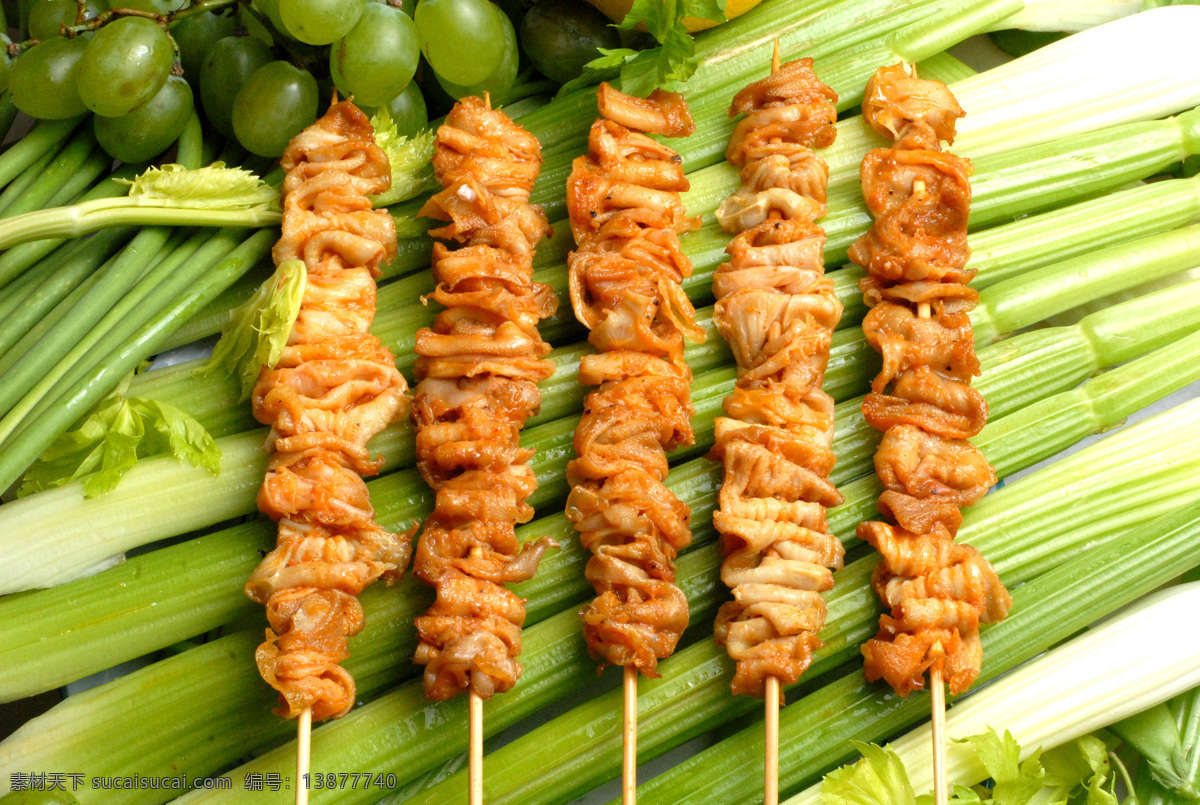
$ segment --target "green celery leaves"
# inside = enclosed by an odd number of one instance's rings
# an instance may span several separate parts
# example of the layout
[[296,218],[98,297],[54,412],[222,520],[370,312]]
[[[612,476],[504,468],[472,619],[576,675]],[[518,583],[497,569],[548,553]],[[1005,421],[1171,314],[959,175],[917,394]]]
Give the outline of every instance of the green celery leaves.
[[82,479],[84,497],[91,498],[104,494],[114,488],[126,471],[133,467],[141,457],[167,452],[215,475],[219,473],[221,451],[202,425],[181,409],[156,401],[122,396],[128,385],[128,378],[119,388],[102,401],[78,428],[62,434],[27,471],[18,495],[22,497],[43,490],[64,485]]
[[425,191],[439,186],[434,178],[431,163],[434,152],[434,133],[432,129],[426,129],[411,138],[399,135],[395,126],[386,108],[380,108],[372,118],[376,142],[388,156],[392,177],[390,189],[382,194],[369,197],[376,208],[385,207],[398,202],[408,200]]
[[195,371],[198,376],[220,371],[239,377],[243,401],[249,397],[263,367],[274,367],[279,361],[293,325],[299,313],[304,294],[306,275],[306,266],[301,260],[289,260],[280,264],[273,275],[259,287],[252,297],[235,310],[231,321],[208,360]]
[[604,55],[586,64],[581,76],[563,86],[562,90],[566,92],[619,76],[620,89],[629,94],[645,97],[658,87],[673,89],[693,75],[697,67],[694,40],[681,21],[685,16],[725,22],[725,0],[636,0],[618,28],[631,29],[643,22],[660,47],[640,51],[624,48],[598,50]]
[[[1093,736],[1084,736],[1043,754],[1038,749],[1022,762],[1020,746],[1008,731],[1002,737],[989,727],[988,732],[957,741],[970,746],[990,776],[990,785],[971,788],[955,785],[949,801],[958,805],[1048,805],[1052,803],[1079,803],[1089,805],[1116,805],[1109,774],[1108,752],[1104,742]],[[871,744],[853,743],[863,756],[857,763],[841,767],[825,776],[821,790],[821,800],[824,805],[932,805],[932,794],[915,796],[902,761],[895,752]]]

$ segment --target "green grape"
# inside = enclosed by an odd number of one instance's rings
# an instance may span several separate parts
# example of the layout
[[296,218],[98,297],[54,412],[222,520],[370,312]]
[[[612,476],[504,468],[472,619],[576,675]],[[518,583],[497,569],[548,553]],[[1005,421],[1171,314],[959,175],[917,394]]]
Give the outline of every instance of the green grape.
[[519,28],[521,22],[524,16],[527,12],[527,3],[523,0],[491,0],[500,11],[509,17],[515,28]]
[[280,15],[279,0],[253,0],[252,7],[265,15],[277,32],[284,35],[288,35],[289,33],[282,20]]
[[505,16],[487,0],[419,0],[414,14],[423,54],[434,71],[444,79],[459,85],[472,85],[482,81],[495,72],[504,54],[503,27],[500,20]]
[[317,83],[311,74],[284,61],[273,61],[257,69],[247,80],[238,92],[234,103],[232,120],[237,139],[252,153],[262,156],[276,157],[281,155],[292,138],[316,120],[318,101]]
[[248,35],[258,39],[268,46],[274,45],[274,38],[252,8],[252,6],[239,4],[237,11],[237,19]]
[[543,0],[531,8],[522,21],[520,31],[521,46],[535,68],[544,75],[560,85],[579,76],[585,64],[601,55],[596,48],[620,48],[620,37],[607,18],[592,6],[572,0]]
[[193,109],[192,90],[183,78],[172,76],[151,100],[121,117],[94,116],[94,131],[98,142],[109,155],[123,162],[130,163],[146,161],[166,150],[181,134]]
[[403,136],[412,136],[428,126],[428,114],[425,99],[417,83],[413,81],[400,93],[394,98],[384,104],[399,134]]
[[337,85],[342,91],[353,96],[362,105],[379,106],[398,94],[411,82],[419,59],[419,48],[416,27],[412,20],[400,10],[378,3],[368,3],[355,27],[342,39],[334,43],[330,53],[330,70]]
[[253,72],[273,60],[270,50],[261,40],[250,36],[242,37],[232,36],[218,40],[208,52],[200,71],[199,93],[202,107],[208,120],[217,131],[229,138],[235,137],[232,122],[234,101],[238,92]]
[[170,27],[170,32],[179,48],[184,75],[194,82],[198,82],[205,56],[217,41],[233,34],[237,24],[237,18],[233,16],[222,16],[215,12],[207,12],[180,19]]
[[152,20],[140,17],[123,17],[100,28],[88,44],[80,61],[76,82],[79,96],[87,108],[100,115],[114,117],[122,115],[153,98],[165,83],[172,67],[173,49],[165,32]]
[[[0,94],[8,89],[13,59],[8,54],[7,47],[12,43],[8,36],[4,34],[0,34]],[[0,21],[2,21],[4,12],[0,11]]]
[[312,45],[328,45],[341,38],[353,29],[365,9],[366,0],[278,0],[279,13],[287,32],[301,42]]
[[60,119],[74,117],[86,113],[87,109],[79,97],[76,87],[77,68],[88,42],[80,38],[56,37],[40,43],[20,56],[13,65],[9,79],[9,87],[15,106],[32,117],[43,119]]
[[442,88],[454,99],[460,99],[469,96],[483,97],[484,93],[489,93],[492,104],[499,105],[508,101],[508,95],[514,84],[518,70],[520,53],[514,28],[507,15],[502,15],[503,39],[505,49],[500,63],[493,73],[482,81],[468,86],[454,84],[437,75],[437,79]]
[[[28,24],[29,37],[44,41],[61,35],[61,26],[74,26],[80,22],[77,15],[78,6],[75,0],[34,0],[29,9]],[[86,0],[84,5],[85,19],[90,19],[109,9],[103,0]]]

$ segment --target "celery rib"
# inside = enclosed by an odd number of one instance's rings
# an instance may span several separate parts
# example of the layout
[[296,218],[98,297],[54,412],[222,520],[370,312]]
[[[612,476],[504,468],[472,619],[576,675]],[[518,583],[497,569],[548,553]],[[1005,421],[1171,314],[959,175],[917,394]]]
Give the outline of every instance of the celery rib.
[[[1090,448],[1091,458],[1100,453],[1107,455],[1107,463],[1089,463],[1098,474],[1091,485],[1073,487],[1072,495],[1081,496],[1079,505],[1070,507],[1075,510],[1084,507],[1083,500],[1096,505],[1098,512],[1096,517],[1077,527],[1066,521],[1053,521],[1044,528],[1036,524],[1056,496],[1054,485],[1046,483],[1038,476],[1008,488],[997,494],[996,498],[1007,498],[1009,504],[1000,508],[1010,516],[1028,512],[1019,521],[1030,524],[1019,528],[1009,526],[1010,518],[990,516],[985,510],[979,514],[972,512],[971,521],[964,529],[965,535],[991,554],[1001,553],[999,548],[1013,540],[1020,546],[1014,553],[1026,552],[1042,541],[1053,542],[1054,550],[1041,550],[1036,560],[1011,567],[1001,565],[1008,578],[1029,577],[1070,557],[1081,540],[1099,540],[1113,531],[1110,525],[1120,513],[1125,518],[1140,516],[1141,510],[1131,496],[1114,495],[1109,485],[1122,483],[1124,461],[1144,460],[1148,471],[1135,474],[1130,491],[1144,488],[1156,491],[1164,481],[1175,486],[1172,491],[1183,493],[1200,483],[1194,468],[1194,457],[1179,463],[1179,457],[1191,455],[1192,446],[1174,434],[1142,428],[1150,434],[1140,443],[1135,437],[1116,435],[1122,443],[1110,449]],[[857,644],[852,638],[859,632],[869,629],[876,607],[867,585],[871,562],[863,561],[847,567],[831,601],[831,610],[837,617],[831,619],[831,633],[824,636],[829,647],[840,646],[837,651],[852,651]],[[537,627],[527,632],[527,651],[530,656],[526,678],[532,682],[539,667],[535,662],[549,663],[553,672],[583,679],[591,675],[591,665],[580,641],[573,611],[568,611],[551,619],[557,625],[551,626],[548,620],[545,629],[557,636],[550,643],[561,648],[554,651],[547,650],[547,657],[538,657]],[[714,569],[720,561],[716,551],[712,546],[699,548],[680,559],[681,576],[685,581],[685,590],[707,602],[700,608],[706,610],[716,604]],[[243,656],[238,660],[240,668],[224,668],[224,661],[218,663],[211,653],[220,649],[197,649],[196,669],[204,677],[228,690],[235,678],[244,680],[241,684],[251,688],[262,687],[254,675],[252,665]],[[715,486],[707,477],[712,474],[709,462],[698,460],[684,466],[696,466],[696,493],[685,495],[695,508],[698,522],[706,522],[714,504]],[[164,711],[161,717],[178,720],[177,705],[179,698],[159,689]],[[436,706],[425,703],[420,695],[419,685],[410,686],[420,700],[419,706],[414,702],[416,715],[408,718],[422,724],[429,718],[428,708]],[[380,662],[359,641],[354,645],[355,658],[368,664]],[[454,723],[446,712],[438,708],[437,723],[445,725],[445,735],[456,735],[462,730],[450,730]],[[725,689],[728,674],[722,669],[722,680],[712,695],[722,701],[730,700]],[[719,651],[706,642],[687,651],[709,651],[719,666]],[[259,718],[269,724],[274,721],[263,704],[258,716],[243,715],[242,720],[250,716],[256,725]],[[234,730],[234,734],[258,735],[261,728],[246,724]],[[560,668],[565,659],[561,652],[572,646],[574,668]],[[546,614],[545,605],[531,607],[531,619],[538,619]],[[538,522],[524,528],[526,535],[545,532]],[[411,641],[411,625],[405,624],[394,627]],[[1167,424],[1181,428],[1180,432],[1188,433],[1189,422],[1173,421]],[[226,750],[235,754],[247,750],[249,746],[238,744]],[[519,594],[541,597],[537,590],[520,589]],[[362,638],[380,639],[379,635],[369,628]],[[63,747],[61,751],[83,751],[83,746]],[[498,701],[507,704],[520,689]],[[242,692],[231,699],[243,707]],[[145,702],[142,711],[148,716],[152,704]],[[361,742],[379,744],[368,737],[360,735]],[[397,694],[393,694],[387,707],[395,707]],[[827,665],[836,662],[836,656],[821,661]],[[372,759],[370,768],[380,768],[379,761]],[[686,480],[688,472],[672,474]],[[522,713],[525,706],[515,701],[512,707],[519,707]],[[388,596],[395,603],[407,598]],[[240,578],[230,580],[234,586],[240,586]],[[858,615],[843,611],[849,605]],[[320,735],[337,725],[321,728]],[[400,694],[400,702],[409,701],[405,694]],[[265,692],[261,701],[266,702],[271,697]],[[78,737],[77,741],[88,744],[86,737]],[[1044,469],[1039,476],[1054,474]],[[550,556],[546,561],[551,564],[557,556]],[[355,729],[356,734],[363,726],[360,722]],[[710,542],[713,538],[710,532],[705,538]],[[66,741],[66,737],[58,736],[55,740]],[[384,666],[388,665],[388,658],[382,658]],[[1130,443],[1142,445],[1130,449]],[[289,750],[279,751],[280,758]],[[260,534],[258,539],[266,539],[266,534]],[[134,684],[120,681],[116,685]],[[387,500],[381,500],[381,505],[388,505]],[[102,713],[96,713],[95,718],[102,718]],[[406,584],[406,590],[416,586]],[[704,500],[696,499],[697,492]],[[369,613],[368,622],[375,616]],[[501,713],[500,719],[509,718]],[[330,758],[329,763],[339,762]],[[160,673],[168,673],[165,667]],[[198,769],[193,773],[203,773]]]

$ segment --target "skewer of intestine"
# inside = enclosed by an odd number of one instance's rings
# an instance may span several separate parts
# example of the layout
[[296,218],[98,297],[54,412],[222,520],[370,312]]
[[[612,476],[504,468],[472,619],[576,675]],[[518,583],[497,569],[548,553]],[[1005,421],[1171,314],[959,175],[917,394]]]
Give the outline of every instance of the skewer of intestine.
[[823,270],[824,233],[814,222],[824,215],[828,168],[812,149],[828,147],[836,135],[836,93],[816,79],[810,58],[780,66],[777,42],[770,75],[736,94],[729,115],[747,114],[734,130],[726,157],[742,170],[743,188],[723,202],[716,216],[726,232],[739,233],[727,249],[732,259],[714,272],[715,324],[732,348],[738,364],[739,380],[716,424],[716,444],[710,456],[724,462],[725,473],[714,523],[721,534],[723,580],[735,593],[718,614],[714,634],[737,664],[732,693],[763,696],[765,712],[764,803],[778,802],[778,710],[781,703],[781,684],[794,684],[810,664],[827,611],[821,594],[833,587],[832,571],[842,567],[843,548],[826,526],[825,511],[843,500],[828,478],[833,466],[833,401],[821,388],[829,347],[842,309]]
[[680,282],[691,274],[691,264],[680,248],[679,234],[699,227],[698,219],[687,216],[679,195],[690,187],[678,154],[645,135],[686,136],[695,128],[683,97],[658,89],[646,99],[629,96],[602,82],[596,94],[600,116],[589,132],[589,153],[576,159],[566,189],[570,224],[578,248],[568,258],[570,295],[576,318],[590,330],[589,341],[599,352],[581,359],[580,381],[599,387],[588,395],[574,443],[577,458],[568,464],[569,495],[565,512],[592,556],[584,571],[598,596],[583,609],[584,633],[590,653],[604,664],[624,668],[623,801],[631,804],[636,794],[636,722],[637,672],[657,678],[657,663],[673,651],[688,622],[688,600],[674,582],[676,553],[691,542],[690,510],[662,484],[668,472],[667,452],[693,442],[690,393],[691,372],[683,357],[685,335],[698,342],[705,338]]
[[372,211],[369,197],[389,188],[391,175],[387,155],[375,144],[371,122],[350,102],[342,102],[292,140],[280,161],[284,171],[282,236],[272,252],[275,263],[302,259],[307,277],[301,308],[277,366],[263,369],[252,395],[254,416],[271,427],[267,445],[272,451],[257,507],[279,523],[277,547],[264,558],[245,586],[247,596],[266,606],[270,628],[255,655],[260,674],[280,693],[279,715],[298,719],[296,802],[306,803],[310,721],[344,716],[355,703],[355,681],[340,665],[348,655],[347,639],[363,629],[363,613],[356,596],[378,578],[395,581],[408,565],[411,534],[394,534],[376,525],[363,476],[378,473],[383,460],[370,458],[366,442],[407,410],[407,388],[390,352],[368,330],[375,311],[375,282],[379,264],[396,253],[394,221],[386,211]]
[[439,241],[433,248],[433,272],[438,286],[428,298],[444,306],[431,327],[418,332],[415,346],[417,383],[413,408],[419,471],[436,493],[435,508],[425,525],[414,561],[414,574],[437,589],[436,603],[416,621],[420,641],[414,661],[425,666],[424,684],[427,697],[443,701],[468,690],[469,802],[482,802],[483,701],[512,688],[520,675],[521,632],[526,603],[503,585],[532,578],[550,541],[547,537],[519,547],[515,527],[534,516],[526,501],[538,482],[528,463],[534,452],[520,446],[520,428],[541,406],[537,383],[553,374],[553,364],[543,358],[551,348],[538,334],[537,323],[553,314],[558,301],[549,286],[532,282],[534,248],[550,231],[544,212],[528,200],[542,163],[539,141],[484,99],[468,96],[457,103],[437,132],[433,170],[444,189],[428,201],[419,214],[449,223],[430,234],[461,245],[454,251]]
[[991,566],[974,548],[953,542],[962,518],[960,507],[975,504],[995,482],[994,469],[969,441],[987,422],[987,402],[968,383],[980,372],[969,315],[979,296],[967,286],[975,272],[967,266],[970,252],[966,239],[970,199],[970,163],[941,149],[942,141],[953,143],[956,120],[965,114],[948,88],[938,82],[923,80],[900,64],[879,69],[865,88],[863,116],[879,134],[894,141],[893,147],[871,150],[861,168],[864,199],[875,218],[873,228],[850,248],[850,258],[869,271],[859,283],[870,311],[862,324],[869,343],[883,355],[883,366],[863,404],[865,419],[885,434],[875,457],[876,470],[886,490],[878,501],[881,513],[893,522],[864,522],[857,534],[883,555],[871,582],[892,613],[881,617],[879,633],[863,646],[867,679],[885,679],[901,697],[924,686],[924,671],[930,672],[936,802],[948,801],[944,771],[944,684],[955,694],[964,692],[978,675],[982,657],[978,625],[1003,620],[1013,602]]

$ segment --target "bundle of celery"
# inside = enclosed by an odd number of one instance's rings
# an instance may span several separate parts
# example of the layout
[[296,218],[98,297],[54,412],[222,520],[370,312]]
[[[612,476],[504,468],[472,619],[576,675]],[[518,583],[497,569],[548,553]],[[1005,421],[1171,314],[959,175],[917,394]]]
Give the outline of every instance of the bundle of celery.
[[[1195,112],[1171,121],[1128,124],[1013,151],[1000,148],[1001,140],[978,128],[976,222],[1000,221],[1021,210],[1054,204],[1111,189],[1158,171],[1198,149]],[[1,513],[0,541],[54,510],[57,539],[73,550],[58,552],[58,562],[47,564],[42,552],[15,538],[3,543],[15,560],[0,575],[0,592],[58,583],[103,566],[123,550],[163,536],[212,525],[222,519],[253,511],[252,488],[260,465],[246,463],[253,452],[245,441],[225,464],[241,471],[224,473],[210,485],[196,478],[206,494],[189,493],[187,507],[163,506],[150,518],[151,509],[139,507],[137,521],[161,528],[134,525],[132,531],[111,520],[104,535],[85,525],[80,532],[65,515],[75,509],[81,527],[115,505],[111,500],[79,508],[67,494],[25,502]],[[1194,195],[1189,182],[1061,213],[977,235],[982,286],[1067,256],[1190,221]],[[1195,232],[1186,229],[1100,255],[1081,254],[1080,264],[1060,267],[1062,274],[1076,273],[1079,282],[1065,283],[1053,272],[1043,282],[1059,285],[1059,304],[1072,304],[1107,294],[1144,277],[1135,268],[1162,273],[1189,267]],[[428,311],[414,300],[430,289],[426,275],[416,275],[381,289],[375,330],[407,367],[416,330],[428,320]],[[174,406],[188,399],[188,409],[206,426],[217,425],[221,434],[252,425],[233,384],[208,377],[196,383],[181,382],[158,399]],[[827,390],[839,397],[861,390],[872,359],[860,335],[843,334],[835,341]],[[1042,88],[1074,89],[1084,106],[1120,89],[1110,81],[1083,86],[1061,79],[1068,67],[1091,70],[1091,49],[1072,48],[1056,68],[1038,67],[1035,78]],[[725,237],[712,227],[692,237],[688,245],[698,269],[687,289],[699,301],[709,296],[708,283]],[[830,257],[835,258],[869,222],[864,208],[844,197],[831,199],[831,230]],[[1019,288],[991,326],[977,319],[976,328],[998,333],[1037,321],[1057,311],[1048,304],[1043,309],[1025,305]],[[694,211],[707,214],[725,191],[726,165],[696,172],[690,203]],[[572,378],[579,352],[560,353],[563,370],[548,398],[562,390],[561,401],[578,406],[583,394]],[[843,320],[849,325],[861,314],[855,286],[857,270],[834,273],[842,298],[856,303]],[[1012,83],[1012,69],[985,82],[976,81],[977,95]],[[565,265],[543,268],[538,278],[565,289]],[[1174,96],[1186,98],[1200,80],[1173,74],[1162,78],[1179,84]],[[1019,100],[993,116],[1001,130],[1019,117]],[[1068,132],[1087,128],[1090,117],[1064,115],[1059,129]],[[711,339],[703,357],[724,361],[720,339]],[[1056,127],[1048,126],[1024,138],[1034,143],[1054,136]],[[388,443],[376,445],[392,463],[407,457],[392,452]],[[843,136],[866,128],[858,117],[843,127]],[[1135,203],[1155,213],[1132,216]],[[172,472],[191,484],[191,475],[181,469]],[[156,396],[143,386],[135,396]],[[1014,310],[1017,318],[1007,318],[1004,309]]]
[[[689,210],[707,217],[737,177],[720,159],[731,126],[723,113],[733,92],[768,70],[771,39],[780,36],[785,58],[810,54],[850,109],[874,67],[900,58],[924,60],[925,74],[950,79],[968,112],[959,149],[975,161],[972,246],[983,296],[974,318],[984,370],[980,384],[995,418],[977,441],[1002,476],[1011,476],[1200,378],[1200,281],[1145,295],[1137,286],[1200,265],[1198,180],[1183,177],[1131,187],[1200,151],[1200,69],[1184,55],[1200,25],[1200,9],[1164,9],[1070,37],[1024,61],[974,77],[940,50],[1019,11],[1019,1],[823,0],[816,5],[769,1],[695,42],[703,61],[687,92],[700,131],[679,145],[692,182]],[[253,519],[188,539],[172,539],[251,513],[262,469],[261,436],[241,404],[237,377],[198,376],[186,365],[136,376],[126,394],[148,404],[181,408],[210,431],[222,453],[218,478],[166,455],[139,460],[107,495],[83,499],[85,479],[0,506],[0,591],[35,590],[0,599],[0,700],[46,691],[131,658],[167,651],[140,671],[68,699],[0,744],[0,792],[17,771],[66,770],[95,775],[229,775],[234,791],[190,792],[184,800],[290,800],[292,791],[245,792],[248,774],[292,774],[292,725],[269,714],[274,694],[257,678],[251,656],[263,628],[240,586],[272,538],[269,524]],[[1193,404],[1122,432],[997,492],[970,513],[961,534],[989,554],[1018,601],[1012,619],[988,631],[985,675],[994,676],[1198,563],[1199,510],[1181,505],[1200,496],[1200,410]],[[491,735],[571,700],[578,705],[488,756],[488,802],[564,802],[612,779],[620,766],[615,694],[583,694],[595,672],[579,634],[575,605],[586,595],[582,553],[561,510],[571,439],[583,398],[575,370],[588,349],[565,304],[550,328],[557,373],[543,388],[543,409],[524,436],[541,483],[521,539],[551,535],[563,545],[518,592],[529,599],[523,681],[490,704],[485,723]],[[688,350],[694,372],[697,445],[674,456],[671,489],[692,506],[695,541],[679,562],[694,626],[658,681],[642,686],[641,750],[644,761],[724,724],[725,741],[642,788],[643,802],[754,801],[762,726],[729,729],[757,705],[728,696],[729,663],[710,639],[711,618],[720,602],[712,512],[720,472],[704,455],[734,371],[721,338]],[[466,780],[458,768],[466,740],[463,702],[427,704],[414,677],[412,617],[427,605],[427,593],[412,579],[363,595],[369,627],[353,643],[349,662],[365,706],[313,733],[321,772],[391,773],[393,801],[440,802],[462,799]],[[872,561],[860,557],[839,574],[822,651],[785,712],[784,788],[791,793],[854,753],[849,738],[881,741],[928,712],[924,698],[896,703],[863,681],[856,658],[858,641],[872,633],[878,610],[868,584]],[[847,498],[830,523],[857,558],[854,525],[872,514],[878,487],[869,461],[878,437],[863,421],[857,404],[874,367],[858,333],[857,268],[831,272],[847,313],[830,362],[829,389],[838,398],[835,479]],[[98,231],[109,252],[95,257],[67,241],[53,303],[24,314],[38,287],[28,277],[44,240],[0,253],[0,307],[43,333],[80,325],[66,311],[105,279],[130,246],[153,235],[175,250],[147,269],[218,247],[159,229]],[[595,113],[589,92],[578,90],[524,115],[521,121],[544,139],[546,164],[536,197],[561,216],[563,179]],[[414,238],[388,272],[375,329],[408,368],[415,331],[433,317],[416,299],[428,291],[426,238]],[[858,115],[841,122],[831,165],[828,260],[837,262],[869,222],[855,188],[858,159],[876,142]],[[427,513],[430,495],[415,470],[411,431],[399,423],[371,444],[388,459],[387,475],[371,482],[372,500],[385,527],[405,526]],[[23,410],[49,417],[56,384],[85,378],[69,361],[87,350],[59,335],[67,350],[38,372],[0,352],[0,369],[37,381]],[[256,283],[245,281],[216,296],[187,325],[176,318],[156,332],[159,346],[213,333]],[[683,240],[697,267],[687,292],[702,307],[726,239],[711,223]],[[63,190],[10,195],[14,215],[101,196],[64,180]],[[33,140],[21,152],[28,165],[82,165],[92,146],[84,138],[69,150]],[[538,254],[538,277],[565,297],[566,225]],[[1120,290],[1134,296],[1062,327],[1009,334]],[[173,795],[165,790],[94,791],[76,791],[81,802],[161,802]],[[312,791],[314,801],[372,802],[389,792],[374,787]],[[24,334],[0,329],[0,349],[32,353]],[[125,550],[168,539],[172,542],[111,568]],[[33,458],[9,456],[0,451],[0,477]],[[58,421],[78,418],[96,399],[87,398]],[[1128,62],[1112,63],[1116,41]]]

